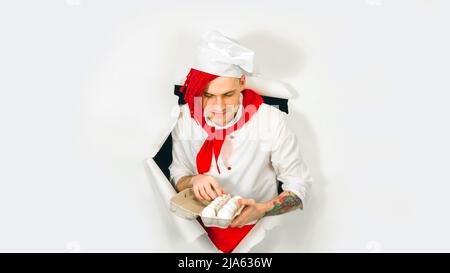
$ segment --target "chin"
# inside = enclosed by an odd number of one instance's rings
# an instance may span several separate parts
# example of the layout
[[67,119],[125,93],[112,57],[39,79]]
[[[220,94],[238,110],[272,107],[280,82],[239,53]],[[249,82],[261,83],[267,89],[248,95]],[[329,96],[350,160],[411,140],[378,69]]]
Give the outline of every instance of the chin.
[[221,126],[224,126],[226,123],[221,120],[212,120],[214,124]]
[[223,126],[227,124],[226,120],[225,122],[224,119],[220,118],[221,119],[211,119],[212,122],[220,126]]

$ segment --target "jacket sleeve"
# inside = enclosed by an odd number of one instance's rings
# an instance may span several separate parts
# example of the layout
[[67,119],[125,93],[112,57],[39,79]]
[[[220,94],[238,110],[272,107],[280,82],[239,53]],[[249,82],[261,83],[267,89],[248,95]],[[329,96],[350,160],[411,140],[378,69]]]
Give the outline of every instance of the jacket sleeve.
[[312,185],[312,179],[309,168],[304,161],[301,153],[299,141],[297,137],[287,125],[287,114],[280,111],[279,116],[272,144],[271,155],[271,162],[276,174],[278,180],[282,182],[282,191],[290,191],[296,194],[301,199],[304,207],[309,195],[310,189]]
[[195,159],[189,160],[189,156],[188,154],[190,150],[188,145],[190,145],[189,140],[183,137],[183,131],[182,118],[179,118],[176,125],[171,134],[172,136],[172,162],[169,167],[170,175],[170,180],[174,187],[179,179],[184,176],[193,175],[197,172],[193,168],[195,168],[191,161]]

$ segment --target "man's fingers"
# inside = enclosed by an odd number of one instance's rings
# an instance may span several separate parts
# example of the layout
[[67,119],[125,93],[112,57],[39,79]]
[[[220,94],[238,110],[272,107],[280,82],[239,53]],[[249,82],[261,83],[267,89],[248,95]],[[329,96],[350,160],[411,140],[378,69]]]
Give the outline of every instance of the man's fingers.
[[245,205],[250,206],[255,204],[255,200],[253,199],[239,199],[238,202],[239,205]]
[[206,188],[206,192],[211,199],[211,200],[215,199],[218,195],[215,193],[211,187],[211,185],[208,185],[204,188]]
[[232,222],[231,227],[242,227],[249,222],[249,208],[247,208],[243,210],[241,214],[236,217]]
[[204,188],[202,187],[200,187],[199,190],[200,195],[202,198],[202,199],[210,201],[211,200],[207,193],[206,193]]
[[225,193],[223,189],[219,184],[220,183],[218,183],[214,181],[214,182],[211,183],[212,186],[214,190],[217,194],[217,196],[219,196]]
[[244,216],[240,215],[236,217],[232,222],[230,226],[231,227],[236,227],[240,225],[241,225],[242,221],[242,217]]
[[212,176],[208,176],[208,179],[210,183],[216,192],[218,196],[219,196],[225,193],[225,192],[221,186]]
[[200,195],[198,187],[193,187],[194,194],[197,199],[199,200],[203,200],[203,199]]

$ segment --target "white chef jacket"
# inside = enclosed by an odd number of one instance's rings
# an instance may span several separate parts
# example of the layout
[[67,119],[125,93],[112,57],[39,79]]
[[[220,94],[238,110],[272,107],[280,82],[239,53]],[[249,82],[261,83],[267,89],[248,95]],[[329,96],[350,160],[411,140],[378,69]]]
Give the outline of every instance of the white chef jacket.
[[[253,198],[257,202],[263,202],[271,200],[278,196],[278,181],[282,181],[282,190],[291,191],[301,198],[304,205],[312,183],[309,169],[303,160],[301,155],[299,141],[293,132],[287,127],[287,114],[273,106],[263,103],[250,119],[237,130],[226,136],[217,162],[220,170],[220,175],[213,156],[210,169],[205,175],[209,175],[216,179],[226,192],[234,195],[238,195],[244,198]],[[169,167],[171,184],[175,185],[182,176],[197,175],[196,158],[197,154],[208,135],[200,125],[191,117],[189,108],[186,104],[180,107],[180,114],[176,125],[172,132],[173,147],[172,151],[173,161]],[[241,104],[234,119],[224,127],[216,126],[216,128],[227,128],[237,122],[242,114],[242,93],[241,95]]]

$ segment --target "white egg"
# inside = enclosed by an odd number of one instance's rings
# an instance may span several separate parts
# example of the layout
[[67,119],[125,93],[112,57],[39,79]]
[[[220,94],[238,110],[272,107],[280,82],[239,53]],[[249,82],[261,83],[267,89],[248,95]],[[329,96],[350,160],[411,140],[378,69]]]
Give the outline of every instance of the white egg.
[[222,196],[218,196],[220,197],[216,197],[211,203],[212,204],[217,205],[222,201],[224,197]]
[[220,198],[219,202],[219,206],[221,206],[225,204],[231,197],[228,195],[222,195]]
[[214,208],[213,208],[209,206],[205,207],[202,211],[202,216],[205,217],[214,217],[216,216]]
[[218,199],[221,197],[217,198],[212,202],[210,204],[211,206],[216,207],[221,201],[221,199]]
[[235,196],[231,199],[236,202],[240,199],[241,199],[243,198],[239,196]]
[[231,210],[225,207],[221,207],[223,208],[218,212],[217,216],[222,219],[231,219],[234,214],[235,213]]
[[226,198],[228,196],[225,194],[220,195],[222,196],[216,197],[221,200],[222,200]]
[[215,206],[214,206],[211,204],[210,204],[204,209],[208,208],[210,210],[214,210],[215,212]]
[[232,210],[235,211],[238,207],[238,206],[237,202],[233,201],[233,199],[232,199],[224,205],[224,207],[228,207]]
[[236,207],[236,209],[240,206],[238,202],[238,200],[234,199],[230,201],[230,204],[234,204],[232,205]]

